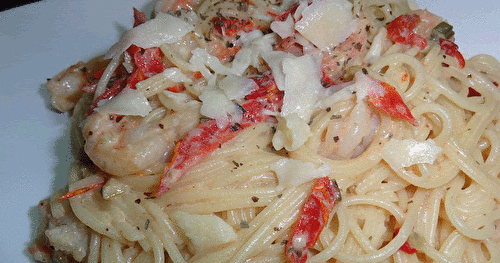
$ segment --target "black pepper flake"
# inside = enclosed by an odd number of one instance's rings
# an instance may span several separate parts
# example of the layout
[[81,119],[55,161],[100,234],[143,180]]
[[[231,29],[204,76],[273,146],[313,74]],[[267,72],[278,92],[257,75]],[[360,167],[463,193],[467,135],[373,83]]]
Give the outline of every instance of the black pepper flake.
[[362,45],[360,42],[358,42],[354,44],[354,48],[355,48],[359,51],[361,51]]
[[331,111],[331,107],[327,107],[326,110],[326,112],[330,112]]
[[161,123],[158,125],[160,129],[164,129],[164,125]]
[[275,227],[273,228],[275,232],[276,230],[276,232],[281,230],[283,228],[279,227]]
[[88,133],[88,136],[92,136],[93,134],[92,130],[91,132],[90,130]]
[[279,198],[280,198],[284,195],[281,193],[276,196]]
[[105,231],[109,231],[109,228],[106,228]]
[[339,136],[334,136],[333,138],[334,142],[338,142],[339,140]]
[[331,116],[330,119],[330,120],[341,119],[342,117],[342,115],[335,115],[335,114]]
[[137,204],[140,204],[141,203],[141,199],[139,198],[135,200],[136,205]]
[[450,65],[446,63],[442,63],[442,66],[448,68]]
[[288,240],[283,240],[280,244],[284,246],[285,245],[287,244]]
[[362,70],[363,74],[367,75],[368,73],[367,69],[365,68],[360,69]]
[[472,78],[472,74],[468,74],[467,77],[468,78]]
[[249,228],[249,223],[246,221],[241,221],[240,224],[240,228],[244,229]]
[[245,108],[239,104],[237,103],[235,103],[235,104],[240,112],[241,113],[246,113],[247,112]]
[[259,198],[255,196],[254,196],[251,198],[253,202],[258,202],[259,200]]
[[146,219],[144,227],[144,229],[148,230],[147,229],[149,228],[150,220],[151,219]]
[[229,128],[233,131],[238,131],[241,126],[239,123],[235,123],[235,124],[230,126]]
[[239,163],[233,160],[232,162],[235,166],[236,168],[240,166]]

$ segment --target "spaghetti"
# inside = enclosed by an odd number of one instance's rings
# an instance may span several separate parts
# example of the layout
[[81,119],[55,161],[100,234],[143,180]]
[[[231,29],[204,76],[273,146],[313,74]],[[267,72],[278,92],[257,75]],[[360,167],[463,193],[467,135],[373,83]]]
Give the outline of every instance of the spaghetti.
[[[62,111],[72,110],[72,143],[75,160],[69,171],[69,186],[40,203],[41,223],[39,237],[30,248],[35,260],[45,262],[58,258],[80,262],[303,262],[460,262],[500,262],[500,190],[500,89],[500,63],[489,55],[480,55],[464,60],[454,42],[450,25],[428,11],[414,9],[404,0],[365,1],[327,0],[270,2],[205,0],[180,2],[160,1],[151,20],[135,9],[136,25],[103,57],[70,68],[48,82],[54,107]],[[68,78],[76,79],[70,92],[62,93],[57,87]],[[315,198],[319,198],[321,212],[311,221],[307,217],[314,209]],[[315,234],[304,228],[311,222],[323,224]],[[329,190],[332,199],[328,205],[325,199]]]

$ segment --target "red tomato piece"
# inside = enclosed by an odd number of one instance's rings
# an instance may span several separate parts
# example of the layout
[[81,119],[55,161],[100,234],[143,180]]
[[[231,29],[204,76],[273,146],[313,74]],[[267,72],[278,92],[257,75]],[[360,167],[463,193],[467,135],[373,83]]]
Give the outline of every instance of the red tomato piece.
[[[409,241],[405,241],[405,243],[401,246],[400,250],[408,254],[413,254],[417,252],[418,251],[407,242]],[[394,237],[398,234],[400,229],[398,228],[396,228],[394,232],[393,237]]]
[[446,39],[440,38],[439,41],[440,46],[443,51],[448,55],[456,58],[458,61],[460,67],[463,68],[465,67],[465,60],[463,56],[459,51],[459,47],[455,43],[451,41]]
[[311,193],[305,202],[300,213],[292,234],[285,247],[285,253],[288,259],[293,262],[298,263],[306,262],[307,258],[307,249],[315,246],[320,234],[328,222],[328,220],[335,206],[341,199],[341,194],[336,182],[328,177],[323,177],[318,179],[312,189]]
[[387,83],[374,79],[370,77],[371,79],[370,87],[368,87],[368,101],[376,108],[381,110],[391,116],[397,118],[409,121],[413,126],[418,126],[418,122],[411,113],[408,107],[404,102],[402,98],[394,87]]
[[420,16],[416,14],[409,15],[405,14],[398,17],[391,22],[387,26],[387,35],[393,42],[405,44],[419,47],[422,51],[427,45],[427,40],[423,37],[412,31],[417,26],[420,21]]
[[230,18],[222,16],[217,16],[212,18],[211,22],[213,23],[213,27],[216,33],[222,36],[231,37],[236,37],[240,31],[247,33],[257,28],[257,26],[250,20],[244,20],[233,17]]

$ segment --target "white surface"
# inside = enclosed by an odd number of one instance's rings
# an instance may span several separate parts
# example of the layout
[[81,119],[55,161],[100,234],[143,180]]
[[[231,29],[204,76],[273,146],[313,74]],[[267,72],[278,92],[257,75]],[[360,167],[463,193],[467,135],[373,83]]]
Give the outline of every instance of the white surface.
[[[66,172],[69,165],[70,155],[67,117],[62,114],[56,114],[48,109],[48,96],[44,89],[45,79],[53,76],[68,66],[80,60],[87,60],[103,52],[116,41],[121,31],[132,26],[132,6],[144,11],[152,9],[152,5],[145,0],[88,0],[84,1],[72,0],[46,0],[38,3],[0,13],[0,107],[2,128],[0,128],[0,223],[2,228],[0,236],[0,262],[31,262],[26,252],[27,244],[37,231],[32,219],[36,218],[36,206],[39,201],[66,184]],[[457,43],[465,57],[480,53],[489,53],[500,59],[500,30],[494,27],[500,23],[500,2],[493,0],[458,1],[454,0],[418,0],[418,5],[446,18],[455,28]]]

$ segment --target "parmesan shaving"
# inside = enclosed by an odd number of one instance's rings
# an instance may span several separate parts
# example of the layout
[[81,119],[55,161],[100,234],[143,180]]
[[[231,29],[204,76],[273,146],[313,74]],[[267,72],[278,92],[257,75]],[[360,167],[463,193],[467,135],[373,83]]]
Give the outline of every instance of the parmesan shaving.
[[305,8],[302,12],[302,18],[296,22],[295,27],[296,30],[320,49],[325,49],[333,47],[344,41],[350,35],[355,31],[358,19],[352,19],[352,3],[346,0],[314,0],[311,5]]
[[171,214],[172,220],[183,230],[185,234],[190,240],[195,250],[201,251],[228,243],[232,241],[236,240],[237,236],[233,228],[221,219],[221,218],[214,215],[203,215],[191,214],[181,211],[177,211]]
[[288,188],[294,187],[317,178],[324,177],[329,175],[331,171],[331,166],[324,164],[318,167],[316,164],[293,159],[283,158],[276,162],[271,165],[271,169],[275,172],[278,179],[278,185],[277,187],[279,191]]
[[417,164],[432,164],[442,150],[431,138],[425,141],[418,141],[411,139],[398,140],[393,138],[385,144],[382,150],[382,157],[393,169],[397,170]]
[[271,23],[270,28],[275,32],[282,38],[284,39],[293,35],[295,30],[294,27],[294,22],[292,16],[291,17],[290,13],[285,21],[275,21]]
[[224,93],[224,91],[215,87],[207,87],[199,97],[202,102],[200,113],[205,116],[211,118],[216,119],[217,123],[217,126],[221,128],[227,126],[229,119],[229,115],[238,115],[238,110],[235,104],[227,98],[227,97]]
[[110,48],[106,56],[114,58],[121,54],[129,47],[133,44],[143,48],[159,47],[161,45],[166,43],[169,44],[175,43],[185,35],[193,30],[195,27],[181,19],[165,13],[162,13],[157,15],[154,19],[148,21],[126,32],[118,42]]
[[103,100],[99,101],[98,106],[95,110],[101,113],[127,115],[140,116],[144,117],[152,111],[152,108],[149,102],[143,93],[140,91],[128,88],[126,88],[116,96],[112,98],[107,100]]

